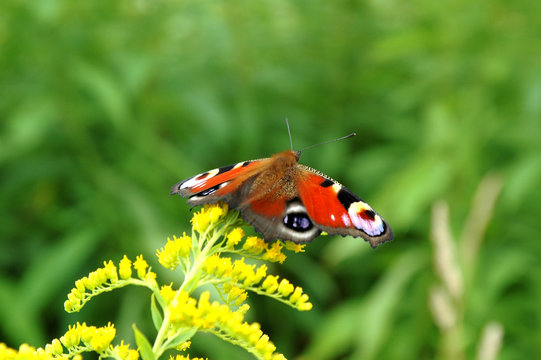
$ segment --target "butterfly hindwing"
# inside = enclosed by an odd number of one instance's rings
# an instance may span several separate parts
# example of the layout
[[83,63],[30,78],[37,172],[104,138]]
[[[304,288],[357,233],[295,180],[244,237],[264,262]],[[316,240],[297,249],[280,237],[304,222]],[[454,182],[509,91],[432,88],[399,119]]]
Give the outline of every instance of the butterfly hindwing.
[[317,227],[329,234],[360,236],[369,242],[373,248],[381,243],[392,239],[392,232],[387,224],[371,207],[352,192],[334,180],[311,168],[299,164],[301,176],[297,185],[299,190],[300,199],[305,206],[307,214]]

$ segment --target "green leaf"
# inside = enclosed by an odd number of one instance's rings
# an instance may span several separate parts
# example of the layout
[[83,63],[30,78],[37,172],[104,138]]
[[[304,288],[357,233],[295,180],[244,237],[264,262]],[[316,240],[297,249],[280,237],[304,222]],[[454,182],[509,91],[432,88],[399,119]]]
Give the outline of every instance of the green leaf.
[[156,303],[156,298],[154,294],[152,294],[151,301],[151,310],[152,320],[156,330],[159,330],[163,322],[163,317]]
[[169,349],[174,348],[180,344],[192,338],[195,333],[196,333],[198,328],[186,328],[186,332],[184,332],[180,334],[173,338],[169,339],[166,343],[166,348]]
[[155,357],[151,345],[143,333],[138,330],[135,324],[134,323],[133,327],[136,343],[139,349],[139,351],[143,360],[155,360]]

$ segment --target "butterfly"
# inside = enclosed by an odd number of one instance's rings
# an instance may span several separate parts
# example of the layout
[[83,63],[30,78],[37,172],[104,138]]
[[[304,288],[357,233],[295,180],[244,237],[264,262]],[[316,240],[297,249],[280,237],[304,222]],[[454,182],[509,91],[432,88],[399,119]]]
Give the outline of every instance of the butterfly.
[[299,163],[300,151],[287,150],[268,158],[242,162],[218,168],[193,176],[174,185],[171,190],[171,195],[178,194],[188,198],[187,203],[194,206],[223,201],[240,212],[244,220],[254,227],[267,242],[278,239],[298,243],[310,242],[324,231],[331,235],[362,237],[374,248],[381,243],[392,240],[393,236],[390,227],[371,207],[352,192],[336,181],[319,171]]

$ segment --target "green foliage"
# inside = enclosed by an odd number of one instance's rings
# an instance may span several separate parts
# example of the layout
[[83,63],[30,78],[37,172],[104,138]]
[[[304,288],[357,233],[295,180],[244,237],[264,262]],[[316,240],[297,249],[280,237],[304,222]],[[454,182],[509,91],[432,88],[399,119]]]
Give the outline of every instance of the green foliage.
[[[535,1],[467,0],[435,2],[355,1],[164,1],[131,0],[84,2],[62,0],[21,1],[2,0],[0,7],[0,340],[15,348],[24,341],[38,347],[63,333],[69,324],[94,318],[98,327],[113,319],[121,338],[131,337],[133,321],[144,334],[154,329],[152,315],[129,289],[106,296],[77,315],[65,315],[61,304],[74,281],[107,258],[152,254],[168,235],[188,228],[189,208],[182,200],[168,196],[169,187],[181,179],[218,166],[269,155],[289,147],[284,118],[289,117],[296,149],[355,131],[358,137],[304,152],[300,162],[326,172],[369,202],[392,225],[396,240],[373,251],[360,239],[320,237],[307,247],[307,253],[290,256],[287,263],[274,269],[303,286],[314,304],[314,311],[298,314],[263,299],[250,299],[255,318],[287,357],[304,356],[311,359],[445,358],[450,343],[466,358],[476,358],[483,331],[489,322],[501,323],[504,333],[499,359],[540,358],[541,314],[539,310],[541,235],[541,66],[536,47],[541,31],[537,25],[541,4]],[[441,199],[449,204],[450,230],[464,282],[464,294],[452,308],[461,310],[462,318],[456,343],[437,324],[429,306],[430,290],[442,282],[433,260],[431,208]],[[469,261],[463,251],[475,191],[487,174],[498,174],[503,185],[481,239],[479,250]],[[194,337],[192,349],[213,358],[250,359],[247,355],[209,337]]]

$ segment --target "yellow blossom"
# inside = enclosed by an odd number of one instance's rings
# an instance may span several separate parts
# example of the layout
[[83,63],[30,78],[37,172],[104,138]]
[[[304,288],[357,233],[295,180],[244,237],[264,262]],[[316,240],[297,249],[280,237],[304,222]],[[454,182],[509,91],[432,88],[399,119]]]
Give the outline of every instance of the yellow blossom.
[[160,294],[166,303],[166,304],[170,304],[171,302],[174,298],[177,292],[172,289],[172,283],[169,285],[163,285],[160,289]]
[[185,355],[177,355],[175,356],[170,356],[169,360],[208,360],[208,358],[200,358],[198,357],[192,358],[188,355],[184,356]]
[[249,265],[244,262],[244,258],[237,260],[233,263],[232,273],[232,276],[238,281],[236,282],[241,282],[248,278],[252,279],[253,278],[255,277],[254,269],[255,265]]
[[148,267],[148,263],[144,260],[142,255],[138,255],[133,265],[137,272],[137,276],[141,279],[144,279],[146,274],[146,270]]
[[121,360],[138,360],[139,358],[139,354],[137,350],[131,349],[130,349],[128,344],[124,344],[124,343],[123,339],[119,345],[113,347],[111,344],[110,348],[114,354],[118,355],[116,357],[120,359]]
[[104,327],[96,328],[90,340],[90,345],[96,352],[100,353],[104,351],[109,348],[109,346],[114,338],[116,334],[116,330],[113,325],[110,323]]
[[300,287],[296,287],[293,294],[289,297],[290,302],[295,303],[299,300],[303,292],[302,288]]
[[251,307],[247,304],[242,304],[238,309],[237,311],[242,314],[243,314],[243,315],[247,313],[247,312],[250,308]]
[[284,255],[281,251],[282,247],[283,247],[280,242],[276,241],[268,248],[266,252],[263,256],[262,258],[269,261],[274,262],[278,262],[283,263],[283,262],[286,258],[285,253]]
[[45,347],[45,350],[48,354],[53,355],[59,355],[63,353],[63,348],[61,343],[60,340],[55,338],[55,339],[52,340],[51,344],[47,344]]
[[258,255],[262,253],[263,251],[267,249],[267,245],[264,240],[258,237],[252,236],[251,236],[247,238],[246,239],[243,245],[243,250],[244,250],[254,255]]
[[281,296],[286,297],[290,295],[294,290],[294,286],[286,279],[282,279],[278,287],[278,292],[279,292]]
[[238,244],[242,239],[244,236],[244,232],[242,228],[236,227],[238,228],[233,229],[227,236],[227,247],[232,248]]
[[260,282],[266,275],[267,270],[267,266],[264,264],[260,266],[256,269],[255,275],[253,280],[253,284],[256,284]]
[[308,311],[312,309],[312,305],[309,301],[308,303],[309,298],[307,294],[304,294],[302,288],[300,287],[296,287],[293,293],[289,298],[289,302],[290,302],[295,305],[298,310],[303,311]]
[[5,343],[0,342],[0,358],[9,359],[15,359],[15,358],[17,355],[17,351],[14,349],[9,348]]
[[199,212],[196,212],[193,216],[191,220],[193,229],[201,234],[207,229],[210,224],[210,217],[208,212],[203,209]]
[[181,262],[183,258],[187,258],[190,254],[192,247],[192,238],[184,233],[181,237],[174,236],[172,241],[169,237],[165,246],[165,247],[157,251],[158,261],[159,259],[160,264],[169,269],[174,270]]
[[119,346],[118,344],[114,349],[119,358],[123,359],[127,357],[129,352],[129,345],[123,343],[125,342],[122,340]]
[[132,273],[132,262],[125,254],[124,256],[119,263],[119,272],[120,278],[125,280],[131,277]]
[[176,350],[180,351],[184,351],[188,349],[191,345],[191,341],[186,341],[176,346]]
[[109,262],[104,262],[104,267],[103,269],[106,277],[108,281],[109,281],[113,284],[117,282],[118,282],[118,275],[117,268],[114,264],[112,260],[107,261]]
[[78,322],[76,326],[72,326],[70,325],[68,330],[60,339],[61,343],[68,349],[76,346],[80,344],[81,338],[81,331],[79,323]]
[[286,241],[285,243],[284,241],[284,245],[287,250],[294,251],[295,253],[304,252],[306,244],[298,244],[290,241]]
[[224,289],[227,293],[227,300],[229,303],[233,303],[237,306],[241,305],[247,298],[247,292],[244,290],[236,286],[228,284],[226,284],[225,286],[224,284]]
[[278,280],[278,276],[268,275],[263,282],[261,286],[267,293],[272,294],[277,290],[279,285],[277,281]]
[[207,210],[209,214],[209,219],[211,224],[213,224],[217,222],[222,216],[224,213],[224,212],[220,206],[216,204],[215,205],[211,205]]

